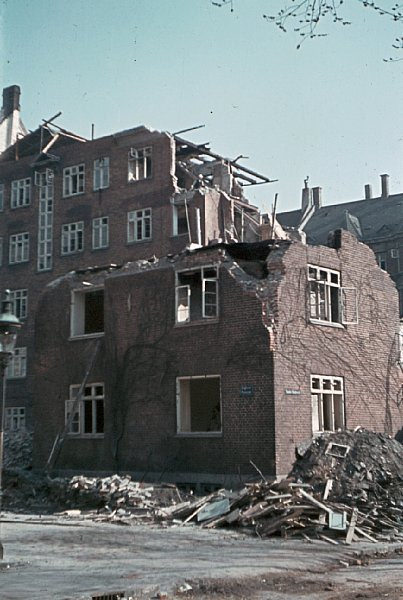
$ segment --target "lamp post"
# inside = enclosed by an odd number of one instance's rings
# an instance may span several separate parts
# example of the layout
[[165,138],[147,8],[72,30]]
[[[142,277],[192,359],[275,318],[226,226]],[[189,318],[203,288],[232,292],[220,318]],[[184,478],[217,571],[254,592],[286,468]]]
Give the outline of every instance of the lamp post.
[[[1,519],[2,499],[3,492],[2,485],[3,463],[4,441],[5,411],[6,389],[6,382],[5,371],[11,357],[13,355],[18,331],[21,326],[19,319],[12,313],[12,303],[10,299],[10,291],[6,290],[4,294],[4,299],[1,304],[0,323],[0,385],[1,389],[0,430],[0,517]],[[0,535],[0,561],[3,557],[4,551]]]

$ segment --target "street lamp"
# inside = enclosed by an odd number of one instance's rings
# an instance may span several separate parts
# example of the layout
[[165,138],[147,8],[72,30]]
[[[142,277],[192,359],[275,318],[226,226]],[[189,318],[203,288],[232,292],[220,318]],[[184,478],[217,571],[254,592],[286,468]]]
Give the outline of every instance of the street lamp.
[[[0,325],[0,376],[1,398],[0,427],[0,517],[1,519],[2,497],[3,492],[2,487],[4,440],[5,410],[6,390],[6,382],[5,371],[11,357],[13,355],[18,331],[21,326],[19,319],[13,314],[12,309],[11,295],[9,289],[4,292],[4,299],[1,304]],[[0,536],[0,561],[3,557],[4,551]]]

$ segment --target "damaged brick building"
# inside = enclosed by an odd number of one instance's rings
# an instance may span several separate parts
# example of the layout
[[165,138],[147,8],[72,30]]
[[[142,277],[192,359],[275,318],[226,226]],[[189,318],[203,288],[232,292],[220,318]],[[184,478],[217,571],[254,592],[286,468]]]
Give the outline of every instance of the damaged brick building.
[[243,186],[270,182],[270,179],[210,151],[206,144],[196,145],[176,135],[156,131],[140,126],[96,139],[88,140],[60,127],[52,120],[45,120],[35,131],[27,132],[20,119],[20,90],[17,85],[3,89],[3,107],[0,119],[0,265],[1,289],[10,288],[15,312],[23,322],[15,354],[7,371],[8,385],[6,416],[6,429],[32,428],[33,380],[35,318],[38,296],[49,281],[69,271],[99,264],[121,264],[127,261],[176,253],[190,244],[204,245],[215,239],[249,241],[259,240],[260,215],[256,207],[250,205],[243,192]]
[[51,467],[63,471],[126,471],[141,477],[187,482],[236,483],[253,473],[252,460],[267,476],[285,475],[294,459],[295,447],[315,433],[358,425],[394,434],[402,424],[402,405],[399,358],[397,291],[389,276],[377,265],[372,251],[346,231],[336,231],[329,246],[311,246],[295,241],[283,240],[252,243],[217,243],[157,259],[130,261],[120,267],[92,268],[71,272],[46,285],[36,317],[36,420],[42,424],[34,439],[35,468]]

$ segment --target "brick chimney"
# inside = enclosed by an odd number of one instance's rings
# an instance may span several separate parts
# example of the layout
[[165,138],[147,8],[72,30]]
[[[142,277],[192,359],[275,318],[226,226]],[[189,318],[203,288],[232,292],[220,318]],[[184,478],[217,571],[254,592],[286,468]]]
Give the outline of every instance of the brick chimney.
[[3,89],[3,107],[2,105],[3,113],[3,118],[7,117],[15,111],[20,109],[19,99],[20,101],[20,93],[21,93],[19,85],[13,85]]
[[372,199],[372,188],[371,184],[365,184],[364,190],[365,194],[365,199]]
[[389,194],[389,175],[387,174],[382,174],[380,175],[381,179],[381,197],[384,198],[388,198]]
[[301,206],[302,214],[305,214],[308,209],[311,208],[312,204],[312,192],[308,185],[309,177],[307,177],[304,181],[304,187],[302,190]]
[[313,187],[312,190],[313,203],[315,210],[317,210],[322,207],[322,187]]

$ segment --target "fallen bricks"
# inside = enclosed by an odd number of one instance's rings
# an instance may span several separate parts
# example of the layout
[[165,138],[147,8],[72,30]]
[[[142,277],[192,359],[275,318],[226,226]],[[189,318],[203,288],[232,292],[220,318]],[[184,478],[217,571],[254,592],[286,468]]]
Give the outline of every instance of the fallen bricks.
[[172,484],[154,485],[133,481],[130,476],[115,475],[104,478],[77,476],[70,479],[36,478],[33,474],[14,475],[14,487],[11,473],[5,497],[6,503],[12,509],[14,499],[17,504],[44,503],[52,510],[64,508],[64,516],[127,524],[150,522],[166,526],[236,527],[243,531],[250,531],[263,538],[273,535],[288,537],[299,535],[308,541],[320,539],[331,544],[350,543],[357,541],[403,541],[403,446],[388,436],[360,429],[326,434],[316,438],[301,451],[288,478],[278,482],[267,482],[263,477],[261,482],[247,484],[242,490],[234,492],[222,489],[200,498],[181,492]]

